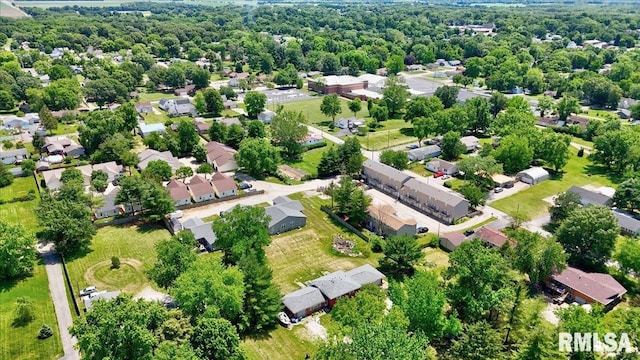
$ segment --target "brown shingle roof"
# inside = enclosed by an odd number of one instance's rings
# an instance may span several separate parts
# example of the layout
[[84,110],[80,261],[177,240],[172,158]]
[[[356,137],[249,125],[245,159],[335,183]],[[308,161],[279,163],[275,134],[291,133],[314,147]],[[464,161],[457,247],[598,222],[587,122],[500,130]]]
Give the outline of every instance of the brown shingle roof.
[[506,235],[499,231],[497,231],[487,227],[483,227],[476,232],[476,237],[488,243],[497,247],[501,247],[507,242],[509,242],[511,247],[515,247],[515,243],[506,236]]
[[587,273],[576,268],[568,267],[559,274],[554,274],[552,277],[555,281],[563,285],[586,295],[603,305],[607,305],[628,291],[610,275],[601,273]]
[[237,189],[237,187],[234,180],[228,176],[225,175],[217,171],[213,176],[211,181],[213,186],[220,192],[228,191]]

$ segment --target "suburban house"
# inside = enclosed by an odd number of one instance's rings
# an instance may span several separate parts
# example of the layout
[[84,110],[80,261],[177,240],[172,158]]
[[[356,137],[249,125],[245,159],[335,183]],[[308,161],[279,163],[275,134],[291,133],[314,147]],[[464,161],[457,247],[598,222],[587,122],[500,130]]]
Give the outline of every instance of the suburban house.
[[324,297],[319,289],[315,287],[305,287],[285,295],[282,300],[286,313],[292,318],[300,319],[310,315],[322,309],[327,306],[327,301]]
[[179,168],[183,166],[178,159],[173,156],[170,151],[159,152],[159,151],[151,149],[147,149],[138,154],[139,162],[137,166],[139,170],[143,171],[148,166],[149,162],[153,161],[160,160],[167,162],[171,167],[174,172]]
[[382,286],[385,275],[383,274],[368,263],[357,268],[355,268],[346,272],[346,275],[361,285],[373,284],[378,286]]
[[2,126],[6,129],[27,130],[33,125],[40,123],[39,113],[28,113],[21,117],[14,116],[5,118],[2,122]]
[[178,116],[187,115],[195,117],[197,114],[195,107],[188,99],[160,99],[159,106],[164,110],[171,116]]
[[[83,176],[85,187],[90,185],[92,171],[93,172],[99,170],[105,172],[108,177],[107,181],[112,182],[124,175],[124,170],[123,166],[113,162],[79,166],[75,168],[80,171]],[[52,190],[56,190],[60,188],[62,184],[61,179],[62,173],[67,168],[58,168],[51,170],[43,171],[42,173],[46,187]]]
[[450,252],[454,251],[454,250],[460,246],[463,242],[468,240],[462,232],[454,232],[440,235],[440,239],[439,243],[442,248]]
[[503,233],[499,231],[492,229],[488,227],[483,227],[475,232],[475,238],[482,240],[488,247],[496,248],[500,248],[506,243],[508,243],[510,247],[515,247],[516,243],[508,237]]
[[367,80],[348,75],[332,75],[314,79],[308,78],[308,87],[309,89],[320,93],[329,95],[332,94],[338,94],[343,95],[349,93],[354,90],[359,90],[368,88],[368,82]]
[[427,146],[418,148],[411,150],[407,152],[408,158],[411,161],[421,161],[427,158],[430,158],[438,156],[442,153],[441,148],[437,145],[429,145]]
[[109,292],[105,291],[101,291],[101,292],[90,294],[92,295],[86,296],[83,300],[83,302],[85,307],[85,311],[88,312],[91,308],[94,302],[98,300],[101,300],[108,301],[115,298],[120,295],[120,291],[113,291]]
[[266,124],[270,124],[272,120],[276,115],[276,113],[270,110],[266,109],[265,109],[257,115],[258,120],[261,121]]
[[207,158],[207,162],[213,165],[214,169],[219,172],[225,172],[234,171],[238,169],[237,163],[234,157],[236,150],[224,144],[215,141],[211,141],[206,144]]
[[456,175],[459,171],[457,164],[445,160],[439,159],[433,159],[425,164],[425,168],[430,171],[435,173],[441,171],[448,175]]
[[395,211],[391,205],[375,205],[371,204],[367,209],[369,217],[367,227],[382,235],[391,236],[405,235],[414,236],[416,233],[416,223],[415,219],[402,219],[395,214]]
[[480,147],[478,138],[474,136],[465,136],[461,138],[460,137],[460,142],[466,147],[466,151],[468,152],[473,151],[479,148]]
[[0,162],[6,165],[17,164],[28,158],[28,151],[24,148],[20,148],[22,149],[6,150],[7,151],[0,150]]
[[153,133],[164,134],[166,133],[166,129],[164,124],[160,123],[149,124],[143,123],[139,123],[139,133],[141,137],[145,138],[149,136],[149,135]]
[[140,114],[146,114],[153,113],[153,107],[149,101],[145,102],[139,102],[135,104],[135,108],[139,115]]
[[528,169],[527,169],[520,172],[516,174],[516,179],[527,184],[534,185],[546,180],[549,179],[549,173],[541,167],[533,167]]
[[174,95],[178,96],[182,96],[193,95],[195,92],[195,85],[191,84],[189,85],[187,85],[183,88],[178,88],[174,90]]
[[113,187],[103,198],[103,204],[101,207],[94,210],[94,219],[100,219],[112,217],[123,214],[124,213],[124,209],[120,204],[116,204],[115,200],[118,193],[120,189],[117,187]]
[[273,203],[274,205],[265,208],[265,214],[271,218],[269,225],[269,232],[271,235],[283,233],[295,229],[305,227],[307,218],[302,212],[304,208],[300,201],[292,200],[285,196],[274,198]]
[[186,231],[190,231],[194,236],[195,240],[204,247],[207,251],[211,252],[216,250],[215,243],[217,238],[212,228],[212,222],[205,222],[198,218],[191,218],[181,222],[182,229]]
[[323,137],[321,135],[313,134],[307,134],[301,142],[300,144],[303,146],[308,146],[320,143],[323,141]]
[[628,214],[618,211],[613,211],[614,215],[617,219],[621,229],[621,233],[632,237],[636,237],[640,235],[640,220],[637,219]]
[[600,205],[610,207],[613,203],[612,197],[603,194],[599,192],[590,190],[580,187],[574,185],[570,187],[567,191],[579,195],[581,199],[580,201],[583,206],[592,205]]
[[608,310],[612,309],[615,305],[621,301],[627,290],[609,274],[599,273],[588,273],[573,267],[568,267],[560,273],[553,274],[547,282],[547,286],[556,291],[562,294],[567,293],[569,300],[582,304],[587,304],[598,303],[604,306]]
[[219,172],[213,174],[211,181],[215,194],[219,198],[223,198],[231,196],[237,195],[237,186],[234,180],[230,177]]
[[459,219],[467,215],[469,210],[469,202],[456,193],[446,191],[440,188],[422,182],[398,170],[384,164],[370,160],[366,160],[363,165],[363,177],[369,185],[389,195],[418,210],[439,220],[450,224]]
[[201,121],[196,121],[195,124],[196,129],[199,135],[207,134],[209,129],[211,126],[211,124],[207,122]]
[[226,117],[221,117],[214,120],[217,122],[223,123],[227,126],[235,125],[242,126],[242,124],[238,117],[233,117],[230,118]]
[[170,195],[173,200],[176,207],[186,205],[191,203],[191,195],[187,187],[184,183],[179,181],[175,179],[171,179],[166,187]]
[[309,282],[309,285],[320,290],[323,295],[327,299],[327,303],[330,308],[335,305],[338,299],[346,296],[350,297],[356,294],[361,287],[360,283],[353,279],[342,270],[337,271],[313,280]]
[[198,203],[201,202],[214,199],[215,197],[215,193],[211,184],[208,180],[199,175],[194,175],[191,179],[188,185],[188,188],[192,196],[194,202]]
[[76,142],[66,137],[61,136],[59,137],[47,137],[44,139],[44,143],[40,151],[45,152],[49,155],[63,155],[72,157],[81,156],[85,154],[84,148],[76,143]]

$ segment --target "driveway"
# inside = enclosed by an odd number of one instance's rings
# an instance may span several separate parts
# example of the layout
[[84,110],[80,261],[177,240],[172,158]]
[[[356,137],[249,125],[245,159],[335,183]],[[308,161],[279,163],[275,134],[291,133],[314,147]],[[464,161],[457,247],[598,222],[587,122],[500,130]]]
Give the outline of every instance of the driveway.
[[64,277],[59,255],[56,253],[51,244],[37,249],[42,255],[44,261],[49,283],[49,287],[54,306],[59,328],[64,354],[61,360],[80,360],[80,355],[75,346],[78,340],[69,333],[69,329],[73,323],[71,312],[67,298],[65,283]]

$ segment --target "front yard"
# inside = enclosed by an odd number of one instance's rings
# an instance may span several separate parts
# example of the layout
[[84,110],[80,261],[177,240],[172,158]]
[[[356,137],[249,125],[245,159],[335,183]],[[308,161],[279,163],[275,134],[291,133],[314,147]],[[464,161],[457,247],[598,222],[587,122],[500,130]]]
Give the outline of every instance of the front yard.
[[301,160],[295,161],[285,161],[285,164],[289,165],[292,167],[300,169],[310,174],[314,177],[318,176],[317,175],[317,167],[321,159],[324,152],[329,150],[333,146],[334,146],[332,142],[328,141],[327,146],[310,150],[303,153]]

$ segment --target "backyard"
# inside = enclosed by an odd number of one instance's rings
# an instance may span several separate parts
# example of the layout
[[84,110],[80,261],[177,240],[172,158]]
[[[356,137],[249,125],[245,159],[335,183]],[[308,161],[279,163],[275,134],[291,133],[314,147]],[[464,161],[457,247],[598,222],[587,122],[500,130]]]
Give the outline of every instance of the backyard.
[[[0,204],[0,219],[10,223],[20,223],[28,231],[36,232],[37,224],[35,214],[35,210],[37,203],[37,199],[29,201]],[[26,195],[31,190],[37,191],[35,182],[32,177],[16,177],[12,185],[0,189],[0,199],[4,201],[8,201],[14,198]]]
[[276,329],[260,337],[254,338],[247,338],[242,341],[241,346],[245,351],[248,359],[263,359],[267,360],[272,359],[303,359],[306,353],[314,353],[317,345],[310,337],[309,331],[302,325],[298,325],[289,330],[280,326]]
[[[62,347],[54,307],[50,296],[47,276],[44,265],[40,263],[34,269],[33,275],[18,281],[8,282],[4,281],[0,283],[0,358],[16,360],[37,359],[58,359],[62,354]],[[13,325],[15,300],[22,295],[33,299],[36,319],[24,326]],[[37,339],[37,335],[43,323],[49,325],[53,331],[53,336],[44,340]]]
[[[167,238],[171,235],[162,227],[153,225],[110,226],[99,229],[87,253],[83,254],[74,258],[68,258],[67,262],[72,284],[76,293],[82,288],[92,285],[101,290],[119,290],[134,295],[148,286],[155,286],[146,277],[143,271],[152,266],[156,259],[156,252],[154,246],[161,239]],[[111,269],[111,259],[114,255],[121,260],[120,269]]]
[[603,168],[594,165],[585,157],[580,158],[576,156],[578,150],[574,148],[570,148],[571,154],[568,164],[564,167],[562,176],[552,176],[551,179],[543,182],[511,196],[491,203],[491,206],[512,216],[517,214],[524,215],[533,218],[540,216],[546,213],[550,204],[543,199],[565,191],[573,185],[580,186],[591,185],[596,187],[603,186],[607,186],[616,187],[614,183],[607,175]]
[[328,150],[333,146],[333,142],[328,142],[327,146],[310,150],[303,153],[301,160],[295,161],[285,161],[286,164],[292,167],[300,169],[310,174],[315,177],[317,174],[317,167],[321,159],[323,153]]

